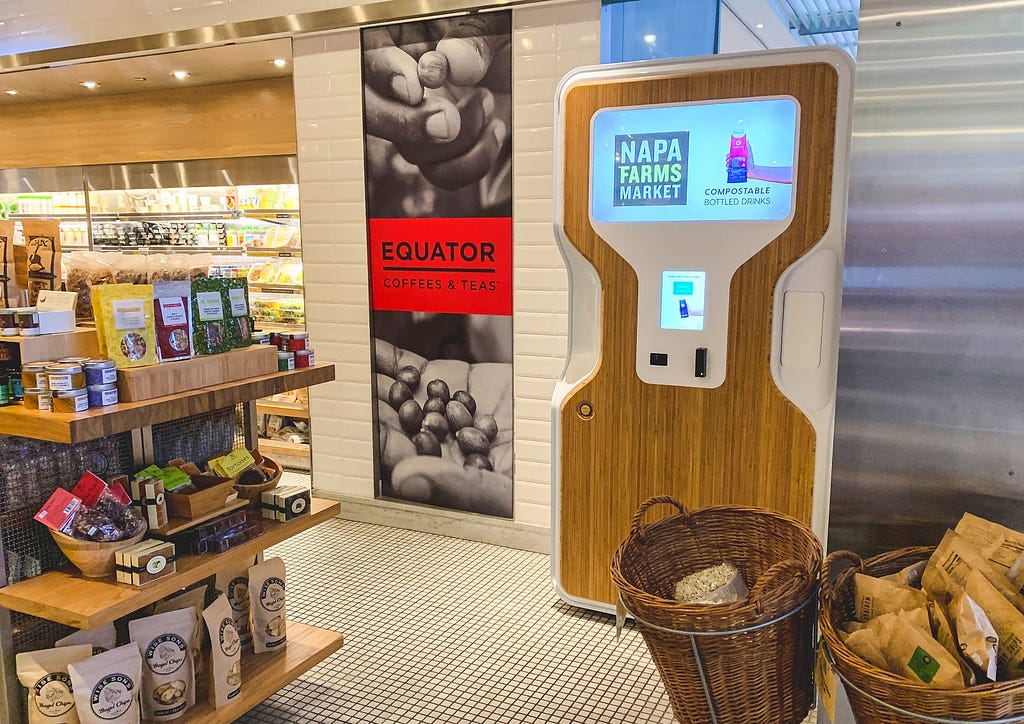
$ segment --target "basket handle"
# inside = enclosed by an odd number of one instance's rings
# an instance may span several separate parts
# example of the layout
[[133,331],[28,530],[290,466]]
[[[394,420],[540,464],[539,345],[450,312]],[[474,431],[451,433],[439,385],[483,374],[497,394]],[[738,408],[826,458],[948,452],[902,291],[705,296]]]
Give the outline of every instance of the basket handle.
[[759,577],[750,592],[749,599],[757,607],[759,614],[763,614],[764,608],[763,596],[772,588],[776,588],[775,583],[778,578],[784,574],[799,578],[809,578],[810,574],[804,564],[794,559],[787,559],[773,565]]
[[655,505],[665,503],[673,506],[677,509],[679,513],[689,518],[690,514],[686,508],[679,500],[674,497],[666,495],[652,497],[640,505],[633,517],[630,528],[630,535],[637,537],[642,538],[645,526],[643,522],[643,518],[648,509]]
[[821,572],[821,582],[822,598],[831,600],[833,593],[833,570],[839,562],[844,561],[849,562],[851,568],[858,572],[864,572],[864,563],[862,558],[857,554],[851,551],[841,550],[832,553],[827,556],[823,562]]

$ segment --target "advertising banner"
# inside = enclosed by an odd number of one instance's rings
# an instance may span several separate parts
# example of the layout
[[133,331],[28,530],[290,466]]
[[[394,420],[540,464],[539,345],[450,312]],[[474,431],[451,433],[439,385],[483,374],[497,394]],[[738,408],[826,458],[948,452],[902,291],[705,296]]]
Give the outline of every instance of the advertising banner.
[[375,469],[378,495],[511,519],[513,508],[511,50],[511,12],[504,11],[363,29],[361,38],[366,172],[366,189],[376,427]]

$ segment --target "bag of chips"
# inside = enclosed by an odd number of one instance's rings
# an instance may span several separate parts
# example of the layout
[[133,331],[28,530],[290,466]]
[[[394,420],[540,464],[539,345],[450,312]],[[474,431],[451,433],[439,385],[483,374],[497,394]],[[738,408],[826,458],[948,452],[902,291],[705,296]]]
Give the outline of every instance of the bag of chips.
[[27,707],[29,724],[78,724],[79,717],[76,711],[72,682],[68,673],[69,664],[84,661],[92,656],[92,647],[88,645],[78,645],[16,654],[16,667],[19,680],[28,691],[28,702]]
[[54,645],[58,647],[88,644],[92,647],[92,654],[94,655],[108,651],[114,648],[116,644],[116,632],[113,624],[109,624],[95,629],[85,629],[76,631],[71,634],[56,641]]
[[285,645],[286,641],[285,570],[284,562],[279,558],[272,558],[249,569],[249,595],[251,603],[254,653],[261,653],[275,650]]
[[93,288],[93,305],[103,354],[114,361],[118,368],[152,365],[158,362],[156,340],[152,284],[114,284]]
[[922,591],[890,581],[856,573],[854,582],[855,594],[855,616],[858,621],[865,622],[884,614],[893,613],[902,610],[923,609],[926,605],[926,596]]
[[209,697],[210,704],[216,709],[224,707],[239,694],[241,687],[241,642],[234,625],[233,612],[226,596],[222,593],[211,605],[204,610],[203,616],[211,642],[210,682]]
[[147,720],[166,721],[181,718],[195,702],[195,677],[190,644],[198,624],[194,609],[190,607],[135,620],[129,622],[129,637],[137,646],[143,662],[142,691],[141,695],[143,715]]
[[81,724],[138,724],[141,719],[139,698],[142,676],[142,660],[137,646],[133,643],[94,656],[81,662],[68,664],[68,669],[72,684],[76,707]]
[[215,588],[224,593],[232,610],[233,621],[243,647],[247,647],[251,651],[252,633],[250,617],[249,569],[259,562],[258,557],[248,561],[244,561],[236,566],[223,568],[217,572],[215,580]]

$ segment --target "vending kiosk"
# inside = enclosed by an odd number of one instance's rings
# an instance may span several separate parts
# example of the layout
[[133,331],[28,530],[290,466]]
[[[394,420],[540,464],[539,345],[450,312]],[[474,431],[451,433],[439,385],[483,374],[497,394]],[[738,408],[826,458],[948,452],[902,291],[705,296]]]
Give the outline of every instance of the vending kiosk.
[[718,504],[752,505],[784,512],[808,523],[824,541],[827,530],[853,64],[845,53],[832,49],[807,49],[583,68],[571,72],[559,86],[556,116],[556,234],[569,271],[571,302],[568,360],[553,399],[553,581],[560,596],[576,606],[611,611],[616,597],[609,573],[610,560],[639,504],[653,495],[671,494],[693,508]]

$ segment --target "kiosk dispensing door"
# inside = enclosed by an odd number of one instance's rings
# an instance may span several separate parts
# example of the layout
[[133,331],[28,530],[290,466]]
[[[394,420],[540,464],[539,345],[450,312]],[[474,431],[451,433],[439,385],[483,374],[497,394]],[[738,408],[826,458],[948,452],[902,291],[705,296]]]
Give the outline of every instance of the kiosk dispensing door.
[[823,540],[826,535],[837,358],[853,63],[843,52],[830,48],[580,68],[561,81],[557,102],[556,233],[569,270],[571,300],[569,358],[553,400],[553,579],[560,596],[574,605],[610,611],[616,598],[609,573],[610,559],[639,504],[653,495],[670,494],[694,508],[717,504],[751,505],[777,510],[809,523]]

